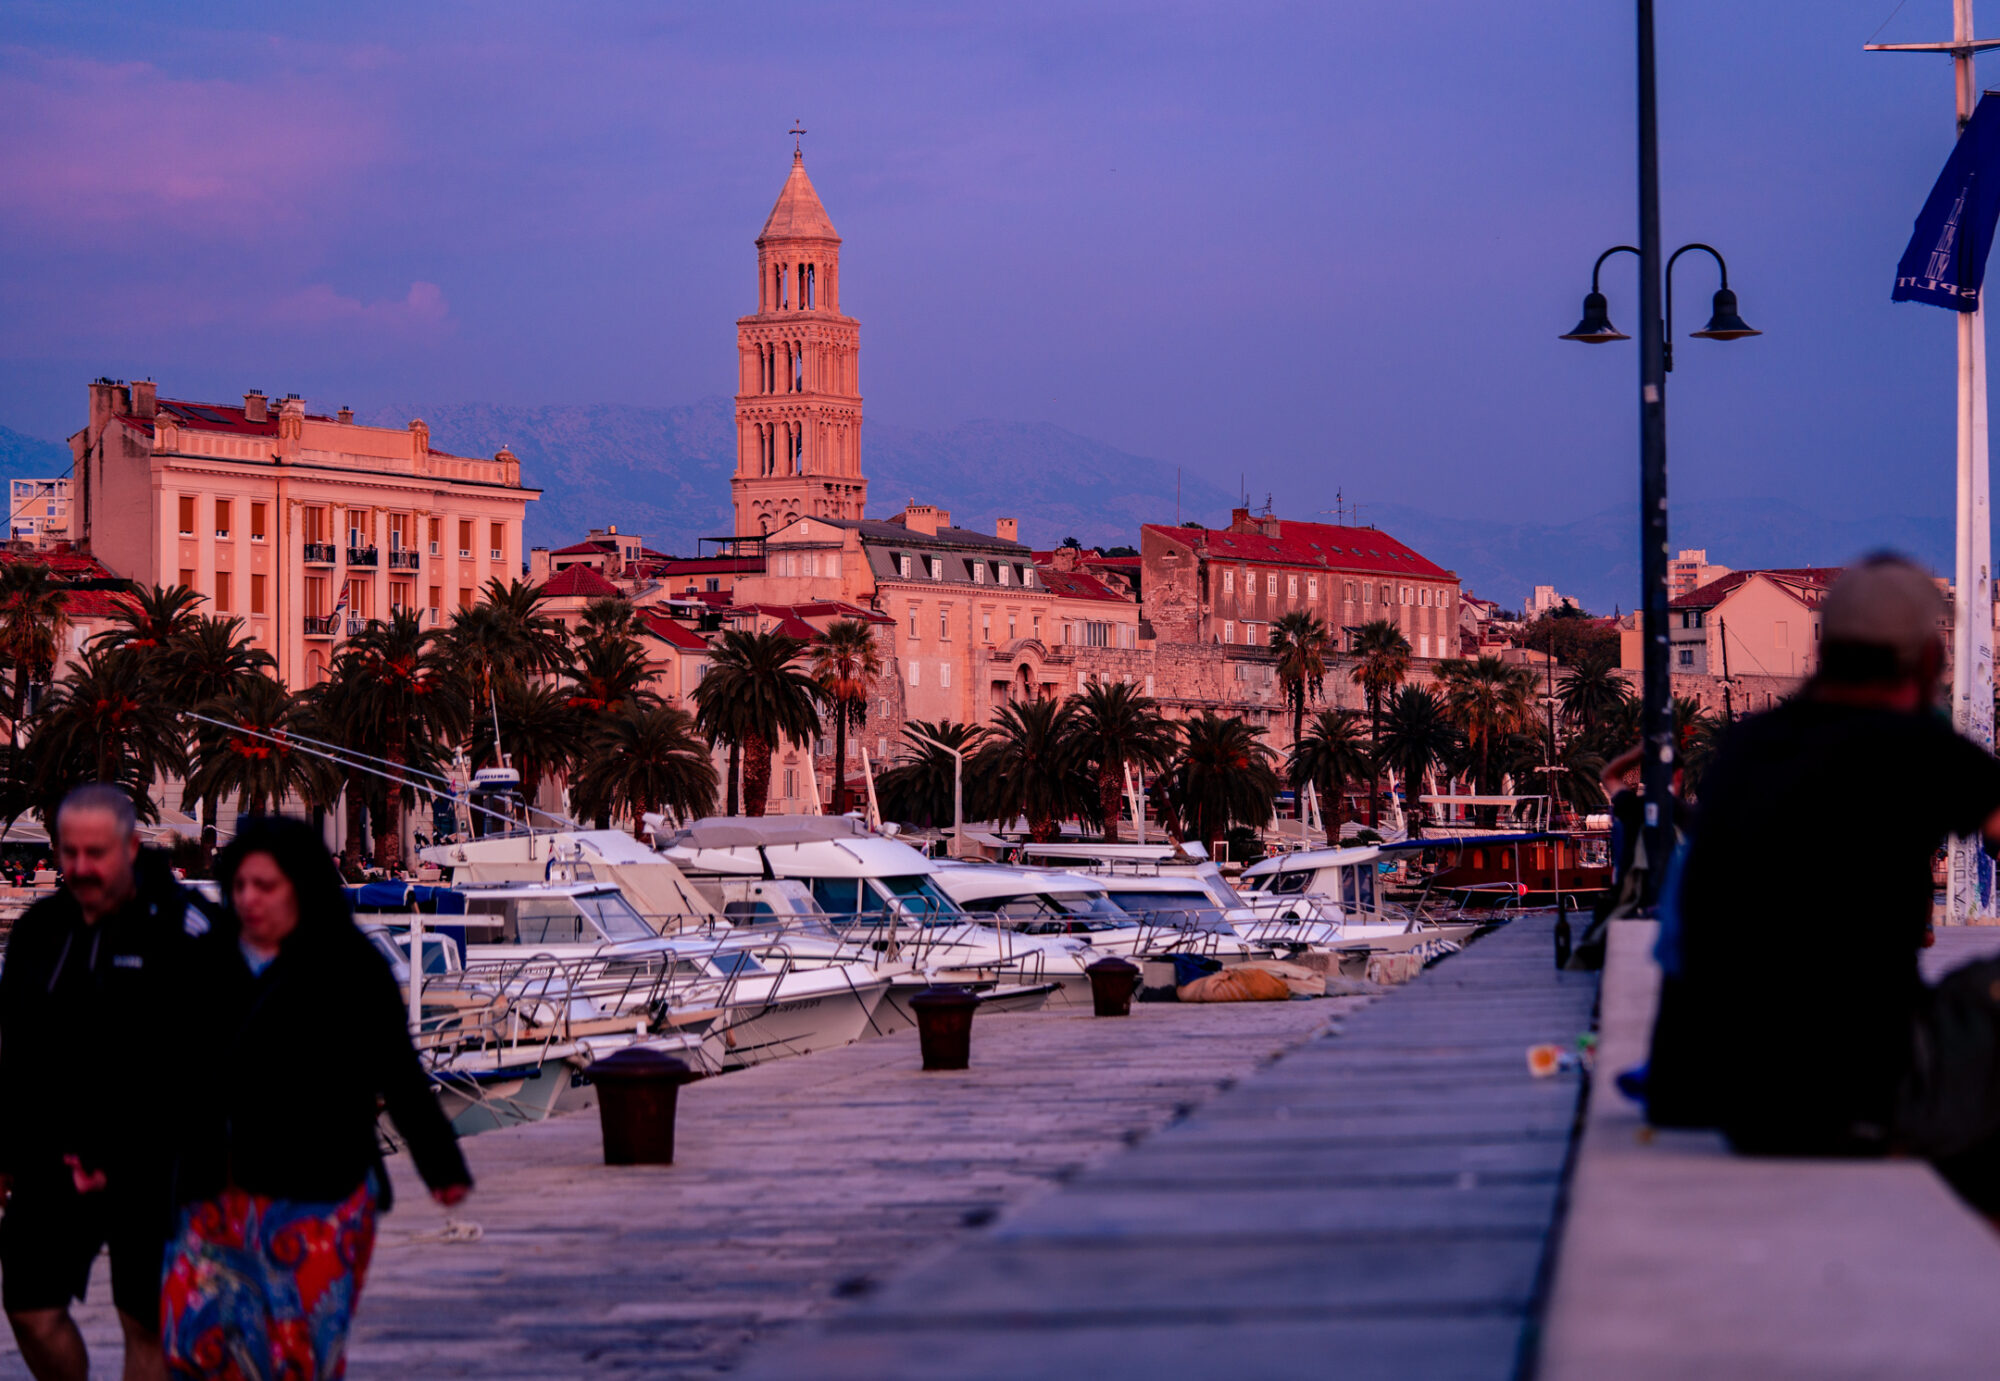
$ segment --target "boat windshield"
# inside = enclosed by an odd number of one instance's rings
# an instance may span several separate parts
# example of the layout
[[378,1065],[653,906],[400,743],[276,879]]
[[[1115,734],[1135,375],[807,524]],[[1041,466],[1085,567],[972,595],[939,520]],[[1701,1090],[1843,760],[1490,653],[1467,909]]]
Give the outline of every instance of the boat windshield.
[[516,943],[532,945],[621,942],[656,938],[656,934],[617,892],[609,891],[588,894],[521,898],[513,902],[513,926]]
[[1214,898],[1204,890],[1193,887],[1185,891],[1110,891],[1109,898],[1128,914],[1144,916],[1158,923],[1173,925],[1195,925],[1204,928],[1218,928],[1224,924],[1223,915]]
[[869,879],[872,888],[886,901],[906,916],[923,920],[942,919],[958,919],[962,914],[956,904],[941,892],[927,875],[905,875]]
[[712,958],[711,965],[718,974],[726,975],[767,972],[766,968],[751,954],[738,950],[717,952]]
[[1085,933],[1135,928],[1139,924],[1106,895],[1033,893],[980,899],[966,904],[967,912],[1000,918],[1009,928],[1033,934]]
[[1199,879],[1216,902],[1226,908],[1244,908],[1245,902],[1228,881],[1218,874],[1210,874]]
[[1302,894],[1306,892],[1315,874],[1311,869],[1281,870],[1259,880],[1269,882],[1263,890],[1271,896],[1285,896]]
[[1342,868],[1342,906],[1350,917],[1373,912],[1375,908],[1375,871],[1372,864],[1359,864]]

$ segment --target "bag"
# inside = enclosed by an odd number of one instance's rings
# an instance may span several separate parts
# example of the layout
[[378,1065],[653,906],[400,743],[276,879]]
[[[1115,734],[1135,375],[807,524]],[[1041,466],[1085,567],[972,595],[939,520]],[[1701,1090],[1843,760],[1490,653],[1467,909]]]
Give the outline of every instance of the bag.
[[1293,991],[1283,978],[1260,969],[1234,968],[1201,978],[1179,988],[1179,998],[1183,1002],[1289,1001]]

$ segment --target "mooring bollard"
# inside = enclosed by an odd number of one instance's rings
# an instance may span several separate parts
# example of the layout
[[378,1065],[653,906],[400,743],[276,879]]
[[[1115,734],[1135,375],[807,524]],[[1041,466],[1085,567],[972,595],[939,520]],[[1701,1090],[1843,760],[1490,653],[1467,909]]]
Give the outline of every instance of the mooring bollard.
[[927,1071],[968,1069],[971,1024],[980,999],[970,988],[953,985],[933,985],[914,995],[909,1002],[918,1027],[923,1067]]
[[586,1067],[585,1073],[597,1088],[605,1163],[609,1165],[673,1164],[678,1089],[701,1076],[680,1060],[643,1047],[627,1047]]
[[1130,1016],[1132,999],[1141,979],[1139,967],[1121,958],[1113,956],[1097,960],[1085,968],[1091,984],[1095,1016],[1101,1017]]

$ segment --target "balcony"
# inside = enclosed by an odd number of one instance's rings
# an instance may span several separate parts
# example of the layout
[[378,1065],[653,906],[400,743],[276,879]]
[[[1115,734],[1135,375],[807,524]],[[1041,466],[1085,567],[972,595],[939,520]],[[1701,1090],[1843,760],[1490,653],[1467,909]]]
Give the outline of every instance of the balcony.
[[334,616],[318,616],[308,615],[303,618],[304,632],[307,637],[331,637],[336,633],[339,620]]
[[346,634],[351,637],[365,632],[370,622],[368,619],[350,616],[346,621]]
[[336,549],[332,544],[307,542],[303,546],[305,564],[333,565],[336,561]]
[[350,546],[347,550],[347,566],[352,567],[375,567],[378,563],[378,549],[372,546],[364,547]]
[[419,555],[415,550],[391,548],[388,558],[389,570],[418,570],[420,565]]

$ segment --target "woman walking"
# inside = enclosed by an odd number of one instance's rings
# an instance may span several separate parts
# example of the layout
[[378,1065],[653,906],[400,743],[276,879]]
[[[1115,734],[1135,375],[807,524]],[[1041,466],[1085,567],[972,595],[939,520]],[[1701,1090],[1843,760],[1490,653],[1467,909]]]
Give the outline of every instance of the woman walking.
[[170,1245],[162,1301],[162,1336],[170,1368],[182,1377],[338,1378],[344,1374],[346,1340],[373,1246],[377,1215],[391,1206],[375,1135],[379,1107],[385,1105],[435,1200],[450,1207],[470,1190],[471,1177],[411,1045],[399,989],[388,967],[353,923],[334,863],[315,831],[302,822],[273,817],[246,822],[216,861],[227,912],[204,941],[190,1007],[200,1035],[190,1061],[176,1178],[177,1230]]

